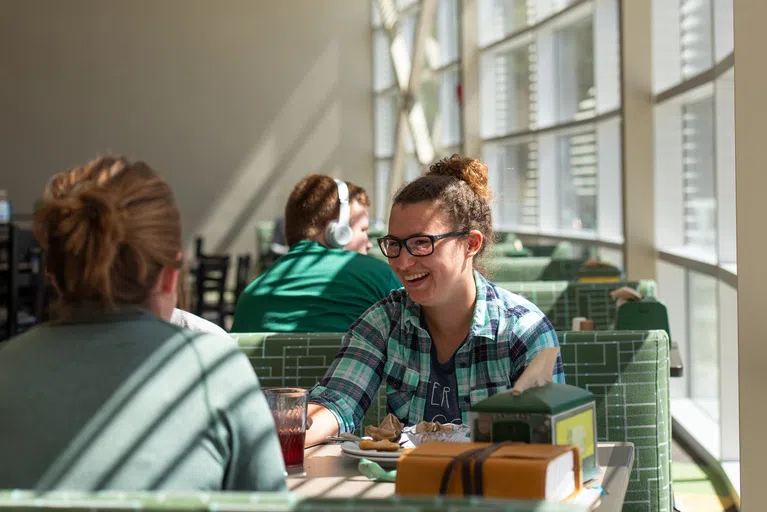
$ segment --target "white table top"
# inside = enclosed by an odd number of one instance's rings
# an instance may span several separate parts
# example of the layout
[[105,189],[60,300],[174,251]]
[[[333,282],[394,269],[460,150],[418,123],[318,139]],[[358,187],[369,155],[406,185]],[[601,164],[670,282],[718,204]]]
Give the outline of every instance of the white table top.
[[[306,449],[303,475],[288,475],[288,486],[291,490],[305,497],[346,498],[385,498],[395,495],[395,484],[387,482],[373,482],[359,472],[357,468],[359,460],[342,455],[340,444],[327,444]],[[596,510],[603,511],[620,510],[624,500],[634,457],[634,448],[632,443],[598,443],[598,460],[602,470],[601,474],[594,485],[602,485],[606,492]]]

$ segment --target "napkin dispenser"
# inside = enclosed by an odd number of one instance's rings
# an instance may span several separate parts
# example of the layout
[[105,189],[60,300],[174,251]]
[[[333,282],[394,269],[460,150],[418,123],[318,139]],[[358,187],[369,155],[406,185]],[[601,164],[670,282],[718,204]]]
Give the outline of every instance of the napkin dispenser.
[[530,388],[517,395],[507,392],[497,394],[475,404],[470,408],[470,421],[472,442],[496,442],[509,441],[539,444],[572,445],[577,447],[580,455],[584,482],[599,475],[596,445],[596,414],[595,397],[591,392],[577,387],[564,384],[549,383],[543,386]]

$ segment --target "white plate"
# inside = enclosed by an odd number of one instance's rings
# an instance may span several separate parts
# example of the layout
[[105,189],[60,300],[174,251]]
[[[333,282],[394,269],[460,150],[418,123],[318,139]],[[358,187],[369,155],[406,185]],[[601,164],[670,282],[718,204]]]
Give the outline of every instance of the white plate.
[[356,442],[349,441],[345,441],[341,446],[342,453],[353,458],[364,458],[378,462],[381,460],[394,461],[402,455],[402,451],[394,452],[389,452],[373,450],[361,450]]

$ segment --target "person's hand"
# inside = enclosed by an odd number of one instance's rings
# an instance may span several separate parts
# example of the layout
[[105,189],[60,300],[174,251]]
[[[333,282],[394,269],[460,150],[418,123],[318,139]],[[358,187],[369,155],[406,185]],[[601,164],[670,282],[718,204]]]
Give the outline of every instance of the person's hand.
[[616,302],[616,306],[619,307],[626,302],[631,301],[638,301],[642,300],[643,296],[635,290],[629,287],[621,287],[610,292],[610,297]]
[[513,395],[518,395],[525,391],[526,389],[543,386],[553,380],[553,372],[559,351],[559,348],[548,348],[542,350],[533,360],[528,366],[516,382],[511,391]]

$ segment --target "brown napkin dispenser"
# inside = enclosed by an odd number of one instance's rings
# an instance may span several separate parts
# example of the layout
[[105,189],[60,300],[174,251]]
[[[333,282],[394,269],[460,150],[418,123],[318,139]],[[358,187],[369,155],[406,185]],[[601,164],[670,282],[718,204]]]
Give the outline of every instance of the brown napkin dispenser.
[[570,446],[505,442],[496,444],[488,443],[428,443],[411,450],[399,459],[396,480],[396,494],[402,496],[435,496],[439,495],[460,496],[480,496],[495,498],[564,501],[581,491],[581,461],[576,447]]

